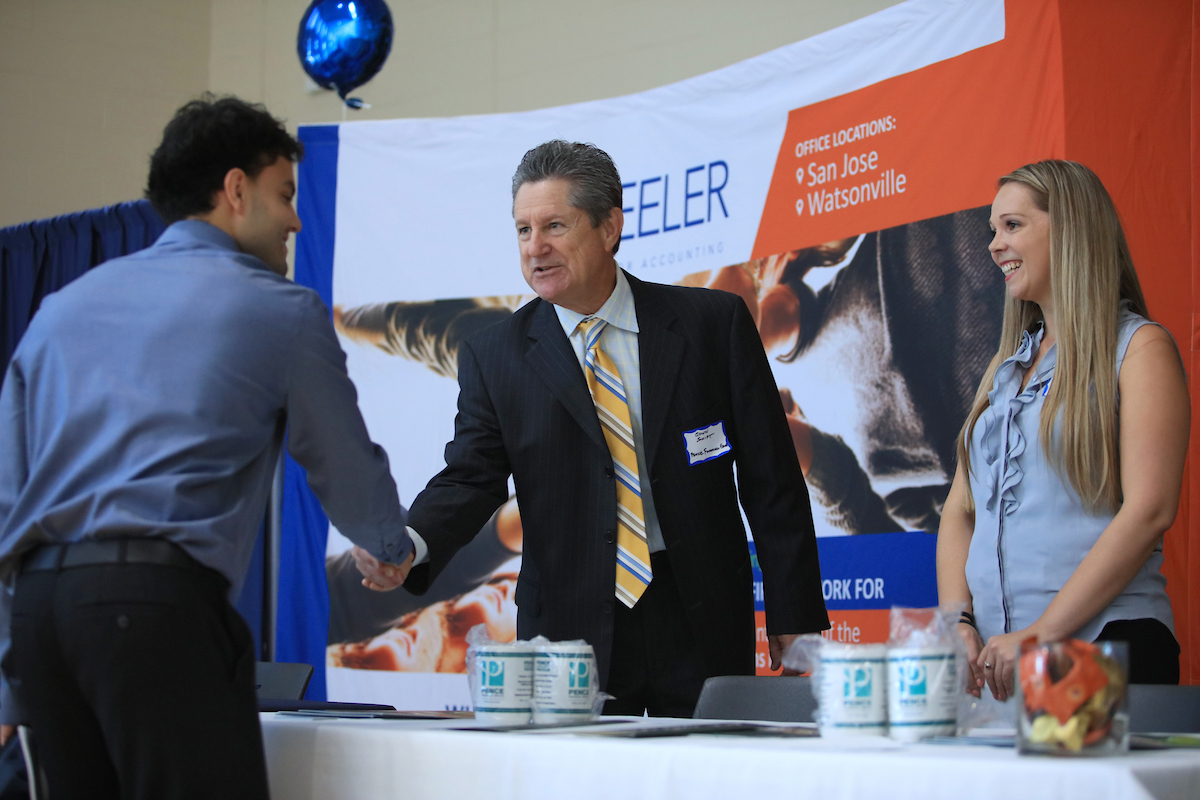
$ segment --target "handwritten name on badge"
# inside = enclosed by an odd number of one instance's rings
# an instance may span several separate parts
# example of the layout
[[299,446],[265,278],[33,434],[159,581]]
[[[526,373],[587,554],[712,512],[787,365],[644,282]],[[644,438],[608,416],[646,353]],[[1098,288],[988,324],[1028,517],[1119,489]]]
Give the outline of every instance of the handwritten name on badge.
[[723,422],[718,422],[711,425],[683,432],[689,465],[693,465],[716,458],[732,450],[726,435]]

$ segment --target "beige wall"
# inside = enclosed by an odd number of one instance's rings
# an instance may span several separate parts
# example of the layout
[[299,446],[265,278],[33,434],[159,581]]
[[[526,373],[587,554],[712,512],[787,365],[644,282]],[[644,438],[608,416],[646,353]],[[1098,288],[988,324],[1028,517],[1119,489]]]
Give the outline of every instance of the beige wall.
[[355,92],[373,108],[346,112],[335,93],[309,90],[295,53],[296,31],[308,0],[0,0],[0,226],[140,197],[148,156],[174,108],[206,89],[260,101],[290,124],[358,119],[439,116],[525,110],[637,92],[710,71],[799,40],[895,4],[895,0],[615,0],[606,3],[575,0],[389,0],[397,30],[391,55],[378,77]]
[[0,0],[0,226],[140,197],[144,185],[149,155],[174,109],[208,84],[210,0]]

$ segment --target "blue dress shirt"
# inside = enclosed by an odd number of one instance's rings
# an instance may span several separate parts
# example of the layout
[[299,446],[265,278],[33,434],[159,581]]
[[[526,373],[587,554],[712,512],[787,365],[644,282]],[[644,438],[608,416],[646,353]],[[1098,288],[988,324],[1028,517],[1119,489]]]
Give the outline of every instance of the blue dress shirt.
[[[128,536],[163,537],[226,577],[236,598],[246,573],[286,429],[289,453],[308,471],[308,481],[337,530],[381,559],[398,563],[413,549],[384,450],[370,442],[327,310],[317,294],[273,272],[256,257],[240,252],[231,236],[202,221],[188,220],[172,224],[153,247],[99,266],[44,300],[8,366],[0,396],[0,633],[0,655],[7,651],[12,587],[22,554],[40,544]],[[0,685],[0,719],[11,720],[7,685]]]

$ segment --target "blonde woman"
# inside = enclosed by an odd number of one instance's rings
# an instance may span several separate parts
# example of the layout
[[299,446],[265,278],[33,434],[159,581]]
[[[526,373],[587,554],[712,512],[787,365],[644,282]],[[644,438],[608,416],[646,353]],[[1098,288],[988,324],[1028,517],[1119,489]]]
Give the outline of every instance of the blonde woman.
[[1171,609],[1161,572],[1163,535],[1176,516],[1190,424],[1190,405],[1180,357],[1171,335],[1150,320],[1114,204],[1096,175],[1083,165],[1062,160],[1029,164],[1000,179],[989,222],[995,233],[989,250],[1005,278],[1007,292],[1000,346],[983,378],[959,440],[957,470],[945,505],[937,546],[938,589],[941,603],[961,602],[967,608],[958,627],[971,659],[970,691],[977,696],[985,684],[1001,702],[1014,693],[1014,654],[1024,638],[1129,641],[1132,682],[1179,683],[1179,662]]

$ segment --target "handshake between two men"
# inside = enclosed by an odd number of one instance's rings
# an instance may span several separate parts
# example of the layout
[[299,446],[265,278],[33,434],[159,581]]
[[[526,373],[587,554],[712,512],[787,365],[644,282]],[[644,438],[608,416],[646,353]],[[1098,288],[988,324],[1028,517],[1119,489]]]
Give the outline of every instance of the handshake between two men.
[[351,552],[356,566],[363,576],[362,585],[374,591],[390,591],[399,587],[403,584],[413,566],[416,552],[410,552],[406,559],[400,564],[393,564],[381,561],[359,546],[354,546]]

